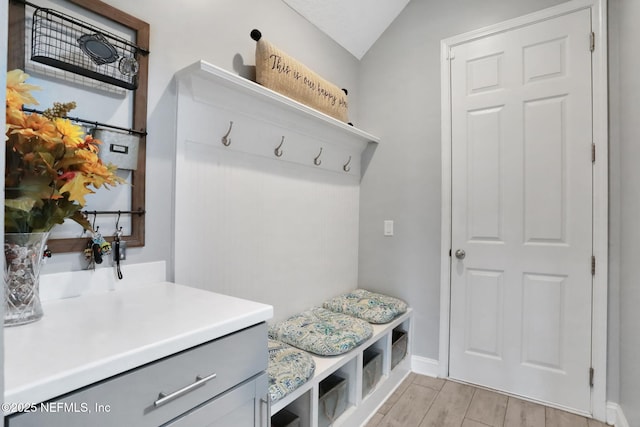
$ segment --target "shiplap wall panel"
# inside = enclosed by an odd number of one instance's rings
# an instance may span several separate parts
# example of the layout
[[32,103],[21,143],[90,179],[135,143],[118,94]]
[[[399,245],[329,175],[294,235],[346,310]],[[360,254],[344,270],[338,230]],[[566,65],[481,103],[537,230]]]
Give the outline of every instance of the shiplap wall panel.
[[176,225],[184,240],[193,244],[177,256],[184,259],[186,268],[176,271],[178,282],[222,293],[255,300],[274,305],[276,317],[286,316],[341,292],[354,288],[357,283],[358,202],[359,190],[358,183],[327,180],[326,173],[237,153],[201,144],[188,144],[186,157],[189,188],[185,190],[194,202],[194,209],[189,209],[187,223]]
[[[368,142],[353,142],[352,134],[361,132],[324,119],[300,114],[300,108],[282,108],[280,101],[273,103],[271,94],[262,89],[248,95],[205,75],[192,78],[178,78],[177,137],[175,183],[175,282],[274,305],[274,320],[282,319],[357,286],[360,172],[360,154]],[[219,141],[229,128],[229,121],[233,121],[230,146],[225,146]],[[272,151],[285,135],[282,158],[276,157]],[[348,173],[342,168],[350,155],[352,159]],[[313,165],[321,147],[321,165]]]

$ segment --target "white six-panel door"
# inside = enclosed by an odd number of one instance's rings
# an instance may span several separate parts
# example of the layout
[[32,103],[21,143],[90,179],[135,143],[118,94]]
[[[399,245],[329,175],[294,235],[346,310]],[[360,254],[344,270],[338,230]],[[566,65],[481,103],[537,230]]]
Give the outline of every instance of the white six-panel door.
[[450,347],[449,372],[450,377],[590,413],[590,392],[592,289],[591,259],[592,251],[592,112],[590,35],[591,31],[590,9],[575,12],[478,39],[456,46],[451,50],[452,228]]

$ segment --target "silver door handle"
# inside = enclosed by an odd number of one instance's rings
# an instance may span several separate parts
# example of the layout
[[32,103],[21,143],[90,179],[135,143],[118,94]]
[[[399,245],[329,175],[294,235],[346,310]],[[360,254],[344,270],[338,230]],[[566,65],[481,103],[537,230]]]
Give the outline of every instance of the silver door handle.
[[460,259],[464,259],[466,255],[466,253],[463,249],[459,249],[455,251],[455,254],[456,258]]
[[167,395],[161,391],[158,396],[158,399],[154,402],[154,406],[157,407],[161,406],[203,385],[207,382],[215,378],[218,374],[214,373],[204,378],[197,375],[195,382],[185,387]]

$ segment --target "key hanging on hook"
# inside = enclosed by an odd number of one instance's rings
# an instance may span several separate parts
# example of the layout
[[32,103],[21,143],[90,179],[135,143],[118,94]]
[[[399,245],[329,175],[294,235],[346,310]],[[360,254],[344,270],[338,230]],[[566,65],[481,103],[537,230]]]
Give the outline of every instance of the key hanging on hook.
[[118,216],[116,222],[116,231],[114,236],[113,245],[113,259],[118,279],[122,280],[123,276],[121,269],[120,263],[121,259],[121,251],[125,242],[121,242],[121,237],[123,233],[122,228],[119,223],[121,213],[122,212],[118,211]]
[[99,225],[96,229],[97,212],[92,213],[94,217],[91,226],[91,235],[86,247],[83,252],[84,256],[88,263],[87,269],[95,269],[96,264],[100,264],[102,261],[100,250],[100,246],[94,240],[98,234]]
[[[111,246],[109,242],[107,242],[99,231],[99,226],[96,226],[92,232],[92,236],[88,243],[87,247],[84,251],[85,257],[89,263],[88,268],[92,268],[95,269],[95,264],[101,264],[103,261],[103,256],[111,253]],[[95,224],[95,216],[94,220],[93,224]]]

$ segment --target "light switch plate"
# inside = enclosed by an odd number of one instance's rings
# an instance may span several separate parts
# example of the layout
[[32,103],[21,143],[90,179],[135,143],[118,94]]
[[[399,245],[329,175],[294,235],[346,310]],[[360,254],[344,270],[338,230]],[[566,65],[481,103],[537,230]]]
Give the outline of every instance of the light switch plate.
[[384,223],[384,236],[393,236],[394,234],[394,221],[392,220],[385,220]]

